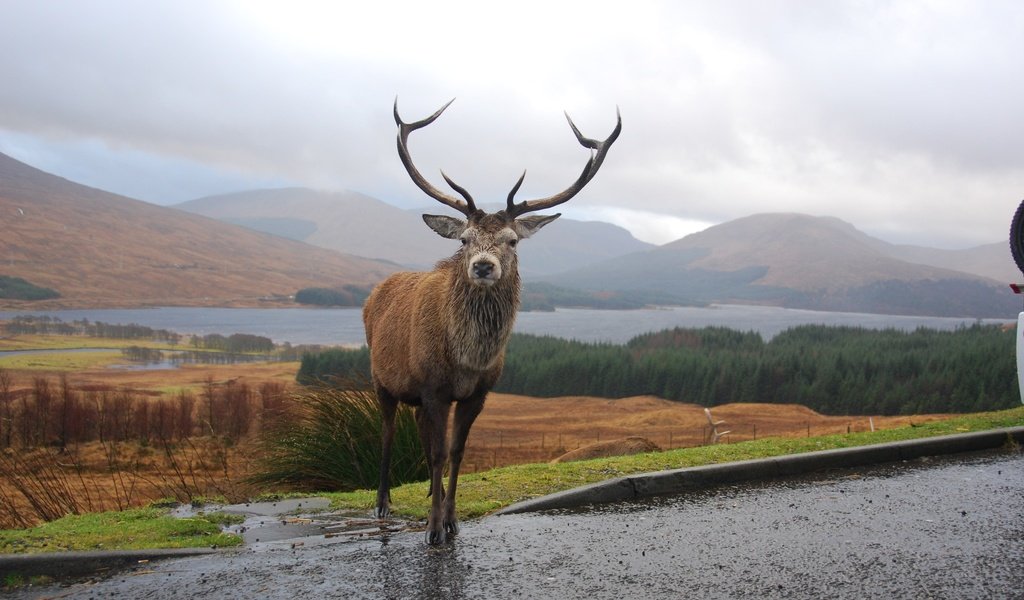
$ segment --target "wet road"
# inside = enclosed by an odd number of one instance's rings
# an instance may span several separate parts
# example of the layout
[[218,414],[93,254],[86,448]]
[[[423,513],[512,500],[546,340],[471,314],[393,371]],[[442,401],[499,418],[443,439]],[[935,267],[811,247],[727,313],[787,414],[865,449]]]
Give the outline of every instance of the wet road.
[[22,591],[14,597],[125,598],[551,598],[562,599],[718,597],[820,598],[1007,598],[1024,596],[1024,454],[1004,451],[1000,453],[927,460],[767,483],[731,486],[694,494],[572,512],[564,511],[495,517],[465,524],[457,541],[439,548],[426,547],[419,532],[396,533],[388,538],[340,542],[310,537],[300,546],[267,544],[235,553],[163,562],[97,582]]

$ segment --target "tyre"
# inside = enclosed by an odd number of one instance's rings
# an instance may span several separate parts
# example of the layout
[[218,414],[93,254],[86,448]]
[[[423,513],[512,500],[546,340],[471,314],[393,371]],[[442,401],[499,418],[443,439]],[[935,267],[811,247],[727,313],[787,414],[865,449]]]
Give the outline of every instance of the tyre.
[[1024,273],[1024,200],[1018,207],[1013,217],[1009,236],[1010,250],[1017,267]]

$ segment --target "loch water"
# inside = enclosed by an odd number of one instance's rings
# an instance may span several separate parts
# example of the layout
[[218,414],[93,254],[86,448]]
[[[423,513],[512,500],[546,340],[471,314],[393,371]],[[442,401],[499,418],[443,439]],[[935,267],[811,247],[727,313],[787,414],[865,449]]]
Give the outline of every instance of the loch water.
[[[607,310],[560,308],[553,312],[519,312],[515,328],[516,332],[595,342],[623,343],[639,334],[676,327],[693,328],[718,326],[759,333],[766,341],[781,332],[798,325],[811,324],[906,330],[921,328],[951,330],[977,323],[1013,324],[1015,320],[907,316],[813,311],[760,306],[728,305],[713,305],[706,307],[667,307],[630,310]],[[361,345],[365,341],[360,308],[223,308],[162,307],[143,309],[92,309],[45,311],[0,311],[0,321],[20,315],[51,316],[66,322],[86,320],[117,324],[133,324],[195,335],[243,333],[268,337],[276,343],[336,345]]]

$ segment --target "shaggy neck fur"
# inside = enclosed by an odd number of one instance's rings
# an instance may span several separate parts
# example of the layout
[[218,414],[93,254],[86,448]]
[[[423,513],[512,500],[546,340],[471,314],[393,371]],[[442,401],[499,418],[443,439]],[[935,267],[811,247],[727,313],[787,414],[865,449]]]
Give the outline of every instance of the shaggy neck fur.
[[444,262],[453,280],[449,296],[448,348],[454,363],[462,367],[477,371],[484,371],[494,368],[503,356],[504,348],[511,333],[520,302],[520,279],[514,258],[503,278],[490,287],[484,288],[470,283],[463,272],[463,262],[460,253]]

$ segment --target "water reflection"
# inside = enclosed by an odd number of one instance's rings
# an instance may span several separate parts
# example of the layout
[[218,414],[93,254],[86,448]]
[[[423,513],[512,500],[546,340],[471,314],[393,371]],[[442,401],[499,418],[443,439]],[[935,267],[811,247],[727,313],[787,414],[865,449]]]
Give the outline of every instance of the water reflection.
[[427,600],[443,600],[467,598],[467,580],[471,571],[470,565],[460,554],[457,539],[438,546],[430,546],[424,543],[419,534],[405,535],[399,540],[382,539],[377,563],[380,565],[383,598],[397,598],[414,597]]

